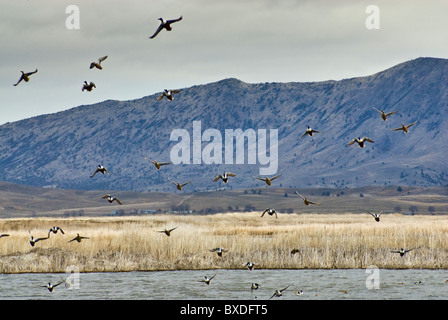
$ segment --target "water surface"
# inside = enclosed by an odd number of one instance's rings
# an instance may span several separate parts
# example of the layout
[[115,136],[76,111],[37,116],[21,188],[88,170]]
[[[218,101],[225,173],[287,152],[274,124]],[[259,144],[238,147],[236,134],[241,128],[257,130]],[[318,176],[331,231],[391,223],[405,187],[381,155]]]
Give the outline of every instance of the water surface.
[[[0,299],[27,299],[90,300],[128,299],[137,300],[221,300],[265,300],[270,298],[276,289],[281,289],[289,285],[288,289],[283,292],[283,296],[271,298],[276,300],[311,299],[362,299],[377,300],[388,299],[423,300],[448,299],[448,270],[407,269],[403,270],[379,269],[376,274],[375,282],[369,281],[373,275],[364,269],[309,270],[208,270],[98,273],[64,274],[41,273],[35,274],[0,274]],[[72,286],[69,290],[62,284],[51,293],[44,287],[49,281],[54,284],[70,276]],[[216,277],[207,285],[200,281],[205,276],[210,277],[216,273]],[[251,291],[250,287],[255,282],[262,286],[257,290]],[[293,292],[303,290],[303,295],[298,296]]]

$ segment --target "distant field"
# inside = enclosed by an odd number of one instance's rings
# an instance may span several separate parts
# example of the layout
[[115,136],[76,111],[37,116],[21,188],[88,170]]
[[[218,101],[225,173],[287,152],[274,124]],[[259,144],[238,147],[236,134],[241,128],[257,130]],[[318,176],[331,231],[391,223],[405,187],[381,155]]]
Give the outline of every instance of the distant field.
[[[298,189],[265,187],[241,190],[229,190],[206,192],[149,192],[109,191],[100,190],[88,191],[38,188],[0,182],[0,218],[41,217],[107,216],[114,211],[120,214],[127,215],[148,210],[161,212],[188,211],[199,214],[264,210],[268,206],[285,213],[361,213],[367,210],[379,212],[384,209],[385,213],[405,213],[428,214],[448,214],[448,187],[421,188],[407,187],[367,187],[352,189]],[[319,206],[305,206],[300,198],[295,194],[297,190],[303,195],[322,204]],[[124,205],[110,204],[100,197],[109,192],[120,199]]]
[[[266,215],[262,218],[260,210],[252,212],[226,213],[210,215],[163,215],[159,214],[129,217],[33,218],[0,219],[0,234],[5,233],[11,236],[0,238],[0,273],[38,272],[65,272],[69,266],[76,266],[82,272],[103,272],[145,270],[174,270],[183,269],[244,268],[245,262],[252,261],[260,268],[363,268],[372,265],[382,268],[448,268],[448,215],[418,215],[384,214],[378,223],[369,214],[314,214],[279,214],[278,218]],[[34,248],[30,246],[28,229],[35,237],[45,237],[52,226],[60,226],[66,234],[51,234],[50,239],[37,242]],[[219,246],[228,250],[222,257],[208,250]],[[402,257],[390,250],[416,248]],[[68,243],[78,233],[89,238],[79,243],[75,241]],[[177,227],[169,237],[157,231]],[[293,248],[300,250],[293,255],[289,254]]]

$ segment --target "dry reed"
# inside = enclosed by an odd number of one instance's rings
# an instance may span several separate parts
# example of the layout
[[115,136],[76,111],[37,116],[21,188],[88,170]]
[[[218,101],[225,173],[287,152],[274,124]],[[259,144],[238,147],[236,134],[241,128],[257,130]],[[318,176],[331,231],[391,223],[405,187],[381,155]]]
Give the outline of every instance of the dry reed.
[[[252,261],[260,268],[363,268],[372,265],[382,268],[448,268],[448,216],[406,216],[394,214],[383,215],[380,222],[375,222],[370,215],[350,214],[280,214],[278,219],[268,216],[261,218],[258,212],[246,213],[229,213],[203,216],[157,215],[126,217],[88,218],[59,218],[5,219],[0,221],[0,233],[8,233],[9,237],[0,238],[0,273],[38,272],[64,272],[74,266],[82,272],[232,268],[244,268],[245,262]],[[36,237],[46,236],[50,228],[55,225],[62,228],[66,234],[51,234],[50,239],[38,242],[34,247],[30,247],[28,230]],[[401,248],[418,248],[403,256],[389,251]],[[220,257],[208,250],[217,247],[222,247],[229,250]],[[75,241],[67,243],[78,234],[91,238],[79,243]],[[177,227],[169,237],[157,231]],[[289,254],[293,248],[299,249],[299,253]]]

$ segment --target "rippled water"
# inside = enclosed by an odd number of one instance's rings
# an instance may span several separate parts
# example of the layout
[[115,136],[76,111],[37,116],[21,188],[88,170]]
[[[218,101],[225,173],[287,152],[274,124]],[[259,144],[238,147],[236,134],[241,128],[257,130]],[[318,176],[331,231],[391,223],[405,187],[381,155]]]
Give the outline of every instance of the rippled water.
[[[374,273],[366,273],[366,269],[322,270],[244,270],[158,271],[152,272],[83,273],[71,275],[72,288],[67,290],[62,283],[51,293],[45,288],[41,287],[49,282],[54,283],[60,282],[62,278],[67,278],[70,274],[0,274],[0,299],[75,299],[80,300],[91,299],[123,299],[192,300],[196,299],[203,300],[250,300],[254,299],[263,300],[269,299],[276,289],[281,289],[289,285],[288,289],[283,292],[283,297],[273,297],[277,300],[294,299],[403,299],[407,300],[438,299],[448,299],[448,270],[398,270],[382,269],[378,270],[376,282],[367,281],[371,289],[367,289],[366,280],[373,278]],[[199,281],[205,276],[211,276],[216,273],[216,276],[209,285]],[[251,292],[250,285],[254,282],[261,284],[260,288]],[[298,290],[303,290],[303,295],[298,296],[293,293]],[[372,283],[379,284],[379,289],[371,288]]]

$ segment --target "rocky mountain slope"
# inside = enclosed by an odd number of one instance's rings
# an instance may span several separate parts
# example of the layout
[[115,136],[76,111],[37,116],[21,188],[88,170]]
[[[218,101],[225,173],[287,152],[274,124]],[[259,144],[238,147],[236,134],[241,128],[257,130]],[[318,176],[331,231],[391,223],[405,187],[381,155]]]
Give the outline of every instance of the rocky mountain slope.
[[[213,83],[184,88],[171,100],[156,101],[159,93],[130,101],[106,101],[91,105],[80,106],[63,112],[44,115],[0,126],[0,180],[29,185],[88,190],[103,189],[145,191],[178,191],[168,178],[179,182],[193,181],[181,192],[210,190],[216,188],[241,188],[264,187],[264,182],[255,179],[260,173],[262,150],[250,148],[250,155],[257,154],[255,164],[249,164],[251,156],[245,152],[243,164],[236,164],[236,158],[224,164],[207,164],[207,158],[195,158],[193,123],[200,124],[202,134],[208,129],[214,129],[214,141],[219,147],[218,133],[222,139],[222,158],[225,163],[226,130],[240,129],[258,133],[265,128],[267,135],[277,129],[278,136],[278,171],[282,176],[273,182],[274,186],[303,188],[316,187],[339,188],[372,185],[447,186],[448,176],[448,151],[446,140],[448,136],[448,59],[418,58],[369,76],[333,81],[302,83],[265,83],[249,84],[236,79],[226,79]],[[172,160],[172,151],[179,145],[179,141],[170,141],[170,136],[183,128],[190,138],[190,154],[183,154],[190,164],[173,164],[158,170],[143,157],[164,161]],[[375,142],[363,148],[346,145],[353,137],[370,136]],[[225,171],[231,171],[237,174],[228,184],[213,181],[213,177]],[[104,165],[111,173],[90,178],[98,164]],[[384,121],[373,108],[398,112]],[[389,130],[417,121],[407,134]],[[299,139],[308,126],[321,132]],[[206,141],[202,145],[208,152],[212,145]],[[260,144],[260,136],[255,135],[255,141]],[[210,153],[209,158],[217,155]]]

